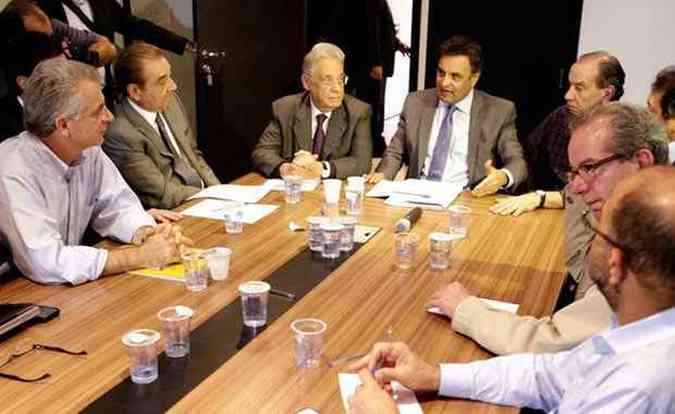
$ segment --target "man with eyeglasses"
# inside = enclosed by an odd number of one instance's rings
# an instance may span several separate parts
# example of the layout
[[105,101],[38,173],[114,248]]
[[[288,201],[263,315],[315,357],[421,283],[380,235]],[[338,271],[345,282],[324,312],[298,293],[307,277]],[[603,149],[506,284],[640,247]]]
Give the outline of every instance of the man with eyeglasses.
[[[365,357],[350,368],[358,371],[363,384],[351,399],[351,414],[372,413],[386,414],[398,412],[395,402],[383,387],[394,380],[415,391],[436,392],[440,395],[543,410],[552,413],[625,413],[668,414],[675,411],[675,254],[675,169],[667,165],[641,170],[647,160],[652,157],[644,146],[621,159],[607,162],[590,176],[575,178],[585,198],[587,193],[583,186],[594,187],[593,182],[621,176],[621,182],[610,197],[597,204],[603,211],[600,226],[592,226],[596,235],[589,254],[589,273],[611,308],[609,329],[601,331],[569,351],[544,354],[523,354],[500,357],[466,364],[427,364],[404,343],[380,343]],[[576,169],[585,162],[596,162],[609,156],[608,152],[620,153],[624,148],[616,141],[603,148],[570,149],[571,166]],[[618,117],[609,113],[585,126],[608,121],[607,117]],[[591,131],[577,130],[580,136]],[[574,132],[570,146],[574,145]]]
[[344,66],[345,54],[336,46],[329,43],[317,43],[303,59],[301,81],[306,92],[281,98],[272,103],[273,118],[262,134],[252,154],[254,166],[266,176],[273,177],[297,175],[309,178],[341,178],[366,174],[370,171],[372,156],[371,121],[372,112],[369,105],[344,93],[345,81]]
[[406,99],[400,117],[398,129],[388,146],[376,171],[367,178],[370,183],[376,183],[384,179],[393,180],[406,158],[408,163],[407,178],[423,177],[430,180],[456,183],[463,187],[473,188],[472,194],[478,198],[502,190],[513,190],[527,178],[527,169],[516,131],[516,111],[513,103],[475,89],[481,74],[482,48],[476,41],[466,36],[456,35],[440,45],[435,88],[411,93]]
[[[656,164],[668,164],[667,140],[663,130],[646,111],[626,104],[611,103],[596,107],[581,115],[572,128],[572,133],[568,151],[571,168],[569,190],[582,199],[584,203],[577,201],[575,208],[579,210],[575,220],[586,233],[594,234],[582,224],[582,207],[590,208],[593,218],[599,219],[605,202],[610,196],[618,183],[643,169]],[[469,337],[496,354],[509,354],[523,352],[553,352],[568,349],[608,326],[611,314],[609,306],[593,283],[584,296],[550,316],[538,319],[528,316],[520,316],[488,309],[459,283],[455,282],[442,289],[431,297],[428,306],[438,306],[452,321],[452,329]],[[592,235],[581,253],[583,263],[591,242]]]

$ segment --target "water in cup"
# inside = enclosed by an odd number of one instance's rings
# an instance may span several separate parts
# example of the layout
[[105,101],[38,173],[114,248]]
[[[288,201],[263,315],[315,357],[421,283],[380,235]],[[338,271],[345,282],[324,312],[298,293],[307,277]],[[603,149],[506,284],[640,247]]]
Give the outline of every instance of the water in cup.
[[471,208],[461,205],[455,205],[449,207],[449,234],[456,235],[462,237],[466,237],[468,232],[468,228],[471,217]]
[[363,194],[362,190],[353,188],[348,186],[345,191],[346,207],[346,212],[348,215],[357,216],[361,214],[363,201]]
[[329,222],[329,218],[322,216],[312,216],[307,218],[308,236],[308,241],[309,247],[311,251],[321,252],[323,239],[322,232],[319,225]]
[[226,212],[224,216],[225,222],[226,232],[232,234],[242,233],[244,225],[243,219],[244,211],[240,208],[232,208]]
[[356,222],[356,218],[351,216],[343,216],[338,219],[338,223],[343,224],[343,229],[341,237],[341,242],[340,251],[349,251],[353,250],[354,246],[354,235]]
[[184,276],[186,288],[190,291],[195,292],[199,292],[205,290],[207,287],[209,273],[206,260],[202,252],[195,250],[187,249],[182,255],[181,257],[184,268]]
[[451,235],[447,233],[434,232],[429,235],[430,245],[430,266],[434,269],[444,269],[449,266],[451,247],[451,243],[456,236]]
[[321,230],[323,238],[322,245],[322,258],[335,259],[339,257],[342,243],[342,232],[344,227],[342,224],[330,222],[319,225]]
[[286,203],[291,204],[296,204],[300,202],[301,197],[302,177],[292,175],[284,177],[284,194]]
[[397,267],[401,269],[410,269],[415,264],[415,256],[418,244],[419,244],[419,238],[416,234],[410,233],[398,233],[395,237],[395,254]]
[[245,326],[256,328],[265,325],[267,321],[267,313],[268,297],[270,286],[268,283],[259,281],[253,281],[240,284],[239,289],[241,298],[242,310],[242,318]]
[[155,347],[160,338],[160,334],[154,330],[144,329],[129,331],[122,337],[122,341],[127,349],[129,360],[129,368],[132,382],[139,384],[147,384],[155,381],[158,377],[158,369],[157,356]]
[[165,353],[167,357],[174,358],[180,358],[190,353],[190,324],[194,311],[188,307],[178,305],[165,308],[158,312],[158,318],[162,325],[165,347]]
[[301,368],[315,368],[320,366],[322,355],[324,339],[324,335],[326,328],[326,323],[318,319],[307,318],[296,320],[290,325],[294,335],[295,345],[295,349],[296,367]]
[[219,281],[226,280],[229,274],[230,261],[232,250],[226,247],[215,247],[208,250],[204,253],[208,264],[209,272],[213,280]]

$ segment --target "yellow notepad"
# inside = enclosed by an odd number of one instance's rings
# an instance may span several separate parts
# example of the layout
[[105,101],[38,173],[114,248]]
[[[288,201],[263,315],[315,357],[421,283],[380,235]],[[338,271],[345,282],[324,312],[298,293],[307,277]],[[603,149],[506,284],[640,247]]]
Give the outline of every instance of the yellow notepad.
[[[149,268],[135,270],[128,272],[131,274],[148,277],[179,282],[183,283],[185,279],[184,275],[185,269],[182,263],[176,263],[159,269]],[[206,250],[198,249],[189,249],[203,252]]]

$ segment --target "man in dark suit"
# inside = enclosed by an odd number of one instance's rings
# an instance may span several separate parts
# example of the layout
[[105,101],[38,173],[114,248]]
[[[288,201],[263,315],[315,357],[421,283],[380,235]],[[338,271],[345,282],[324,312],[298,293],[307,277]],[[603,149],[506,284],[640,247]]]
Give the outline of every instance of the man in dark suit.
[[293,174],[316,178],[343,177],[367,174],[371,167],[372,147],[370,127],[371,113],[370,106],[344,93],[344,54],[337,46],[327,43],[318,43],[304,58],[301,79],[306,92],[281,98],[272,104],[273,118],[262,134],[252,154],[254,166],[267,176],[283,176]]
[[474,88],[480,76],[481,64],[481,47],[475,41],[463,36],[456,36],[441,44],[435,88],[411,93],[406,99],[397,131],[386,150],[376,172],[368,178],[372,184],[384,179],[393,179],[399,170],[404,158],[409,159],[408,178],[424,177],[431,180],[455,182],[464,186],[477,184],[473,190],[474,196],[482,196],[493,193],[501,189],[514,189],[527,178],[527,169],[521,146],[517,139],[515,123],[516,115],[514,104],[509,101],[489,95]]
[[158,48],[143,42],[137,42],[123,51],[115,65],[116,80],[121,96],[115,107],[115,119],[106,133],[103,149],[117,166],[127,182],[136,193],[146,207],[172,209],[206,186],[221,184],[197,147],[196,139],[192,132],[185,112],[179,98],[175,93],[176,85],[171,77],[171,66]]

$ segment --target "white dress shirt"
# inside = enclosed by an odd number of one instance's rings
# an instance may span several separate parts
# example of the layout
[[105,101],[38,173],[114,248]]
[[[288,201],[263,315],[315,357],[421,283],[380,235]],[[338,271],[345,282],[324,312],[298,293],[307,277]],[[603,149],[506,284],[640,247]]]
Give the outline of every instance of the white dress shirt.
[[98,278],[102,273],[108,258],[108,252],[103,249],[79,245],[89,224],[101,237],[110,237],[126,243],[131,241],[137,229],[143,226],[155,224],[153,219],[146,213],[137,197],[128,186],[114,165],[98,146],[86,149],[77,163],[69,166],[60,159],[38,138],[24,130],[19,136],[6,140],[0,146],[0,242],[10,247],[15,264],[25,276],[39,283],[70,283],[75,285]]
[[441,364],[441,383],[439,394],[514,406],[526,406],[554,413],[600,413],[604,414],[653,413],[675,413],[675,313],[675,307],[621,327],[616,327],[616,322],[606,331],[590,338],[570,351],[548,354],[520,354],[495,358],[467,364]]
[[[318,124],[317,117],[319,114],[323,114],[327,117],[324,121],[322,127],[324,134],[327,139],[327,131],[329,122],[332,115],[332,111],[327,112],[323,112],[318,109],[313,102],[310,95],[311,117],[311,132],[312,144]],[[330,177],[331,170],[330,167],[330,163],[324,161],[322,163],[323,167],[322,174],[322,178]],[[326,143],[324,140],[324,145]]]
[[[448,182],[459,183],[463,189],[469,184],[468,163],[469,132],[471,119],[471,111],[474,95],[474,90],[472,89],[467,96],[455,104],[456,109],[452,115],[452,135],[449,141],[450,149],[448,152],[448,157],[442,177],[442,181]],[[434,116],[427,151],[422,169],[424,176],[428,176],[429,170],[433,156],[441,125],[449,108],[447,103],[440,100]],[[512,174],[506,169],[501,169],[506,173],[508,180],[504,188],[508,188],[513,181]]]

